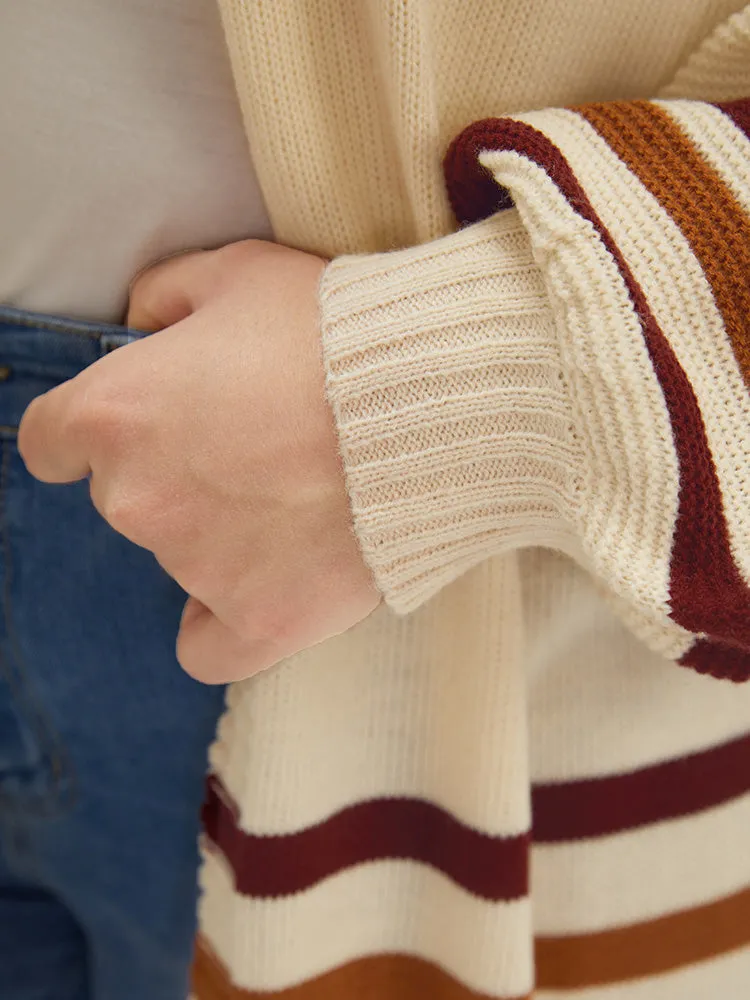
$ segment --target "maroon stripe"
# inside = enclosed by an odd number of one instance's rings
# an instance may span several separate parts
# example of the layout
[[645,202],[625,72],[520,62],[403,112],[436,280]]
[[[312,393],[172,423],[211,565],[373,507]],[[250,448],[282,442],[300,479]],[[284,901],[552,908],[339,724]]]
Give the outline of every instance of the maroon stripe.
[[[750,593],[733,561],[718,480],[695,392],[652,312],[645,295],[611,235],[599,217],[560,149],[536,128],[511,119],[488,119],[470,126],[454,140],[446,156],[444,166],[452,207],[461,223],[481,219],[509,202],[489,197],[488,173],[477,161],[479,151],[514,151],[525,156],[545,171],[578,214],[591,223],[621,273],[642,328],[643,335],[668,408],[680,470],[679,509],[675,528],[671,574],[671,616],[678,624],[695,634],[705,633],[713,643],[712,655],[703,659],[699,667],[716,677],[738,681],[750,679]],[[692,665],[688,654],[684,662]]]
[[750,139],[750,98],[715,104],[733,123],[742,132]]
[[[512,141],[498,145],[498,141],[505,137],[512,139],[508,129],[517,124],[510,119],[485,119],[474,123],[459,134],[451,144],[446,154],[443,165],[448,195],[453,212],[459,224],[468,224],[487,218],[496,212],[513,207],[513,202],[510,193],[499,185],[491,172],[478,161],[482,152],[495,149],[516,149]],[[542,140],[546,138],[540,133],[536,133]],[[557,148],[548,143],[553,150]]]
[[[469,828],[432,803],[413,799],[378,799],[352,805],[322,823],[291,834],[259,837],[239,829],[238,810],[216,776],[210,777],[203,821],[207,836],[229,861],[239,894],[256,897],[279,897],[302,891],[347,868],[370,861],[403,857],[433,866],[475,895],[490,900],[512,900],[528,893],[528,837],[492,837]],[[704,811],[750,792],[750,733],[723,745],[626,774],[558,783],[538,784],[533,787],[534,843],[553,843],[603,836]]]
[[[717,657],[721,660],[724,670],[739,681],[747,678],[747,655],[744,650],[735,646],[715,642],[708,639],[700,639],[694,645],[682,658],[682,662],[692,667],[701,673],[711,674]],[[730,102],[723,102],[716,105],[749,140],[750,138],[750,99],[743,99]]]
[[717,660],[720,662],[724,677],[740,682],[747,680],[748,664],[748,657],[745,651],[732,645],[719,643],[709,639],[702,638],[697,640],[694,644],[681,658],[681,663],[691,667],[701,674],[715,675],[715,667]]
[[534,785],[533,791],[533,840],[537,843],[551,843],[603,836],[704,811],[750,792],[750,732],[740,738],[711,749],[629,773],[577,781]]
[[294,833],[261,837],[240,829],[237,809],[215,775],[209,779],[207,800],[203,813],[204,830],[212,843],[222,852],[233,870],[237,892],[248,897],[280,897],[302,891],[343,870],[364,863],[387,859],[409,859],[434,867],[468,891],[491,901],[519,899],[528,893],[529,834],[506,838],[490,836],[468,827],[431,802],[413,799],[378,799],[354,804],[319,824]]

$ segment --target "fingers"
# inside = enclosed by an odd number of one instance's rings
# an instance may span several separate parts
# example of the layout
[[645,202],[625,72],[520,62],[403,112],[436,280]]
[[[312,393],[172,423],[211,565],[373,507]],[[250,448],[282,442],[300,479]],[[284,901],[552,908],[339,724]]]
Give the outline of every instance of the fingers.
[[90,470],[90,446],[82,424],[76,422],[75,416],[83,390],[77,377],[33,400],[27,409],[20,424],[18,436],[18,448],[30,474],[41,481],[49,483],[69,483],[85,478]]
[[226,683],[246,678],[271,666],[281,659],[282,655],[269,642],[244,643],[229,629],[201,602],[191,597],[187,601],[183,614],[177,642],[177,657],[183,669],[197,680],[207,684]]
[[151,332],[173,325],[191,315],[209,296],[214,287],[217,275],[216,251],[190,250],[161,260],[138,274],[131,284],[126,324],[131,328]]

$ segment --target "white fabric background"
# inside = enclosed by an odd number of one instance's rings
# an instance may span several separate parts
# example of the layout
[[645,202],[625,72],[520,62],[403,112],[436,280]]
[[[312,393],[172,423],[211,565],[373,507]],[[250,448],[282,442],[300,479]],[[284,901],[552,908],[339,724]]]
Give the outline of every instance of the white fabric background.
[[147,263],[183,248],[216,246],[246,237],[270,238],[271,231],[252,165],[238,108],[215,0],[24,0],[0,5],[0,303],[94,320],[121,320],[131,277]]

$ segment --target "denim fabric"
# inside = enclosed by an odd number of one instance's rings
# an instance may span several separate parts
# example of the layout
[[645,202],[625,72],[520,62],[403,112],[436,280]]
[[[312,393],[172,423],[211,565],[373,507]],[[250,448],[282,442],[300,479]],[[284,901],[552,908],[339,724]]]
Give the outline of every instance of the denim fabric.
[[0,309],[0,596],[0,997],[4,1000],[185,1000],[195,922],[197,842],[207,751],[223,702],[223,689],[200,686],[181,671],[174,656],[174,643],[185,595],[160,569],[152,556],[114,533],[92,508],[86,482],[64,487],[38,484],[26,472],[16,447],[16,429],[28,401],[140,334],[115,327],[76,323]]

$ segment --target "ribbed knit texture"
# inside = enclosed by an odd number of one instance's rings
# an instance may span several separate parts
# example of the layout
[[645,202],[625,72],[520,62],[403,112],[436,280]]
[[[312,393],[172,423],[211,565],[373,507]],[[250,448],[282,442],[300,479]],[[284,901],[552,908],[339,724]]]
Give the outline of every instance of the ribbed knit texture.
[[738,2],[619,0],[593,16],[584,4],[433,0],[221,0],[224,23],[259,176],[278,239],[334,257],[320,285],[323,353],[358,540],[388,602],[359,626],[232,690],[217,742],[205,814],[204,892],[193,990],[198,1000],[350,1000],[554,1000],[740,1000],[750,993],[750,685],[735,685],[750,673],[750,529],[747,487],[750,453],[748,254],[750,250],[750,10]]
[[328,268],[321,290],[328,392],[336,416],[358,536],[392,608],[407,613],[474,564],[507,547],[535,544],[570,550],[575,548],[574,521],[576,481],[584,466],[572,426],[573,411],[548,298],[540,270],[533,260],[529,238],[516,213],[507,212],[422,248],[360,258],[340,258]]

